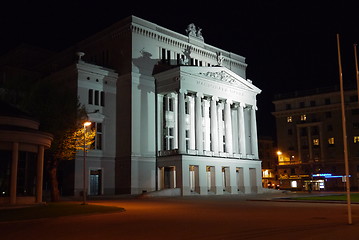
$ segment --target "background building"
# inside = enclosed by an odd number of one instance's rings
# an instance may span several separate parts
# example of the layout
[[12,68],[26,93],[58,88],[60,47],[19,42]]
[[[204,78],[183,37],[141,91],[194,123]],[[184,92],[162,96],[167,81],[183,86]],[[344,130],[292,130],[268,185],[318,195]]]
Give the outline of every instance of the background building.
[[[281,152],[278,156],[278,171],[281,189],[307,190],[311,187],[314,190],[345,190],[345,184],[342,177],[345,173],[344,152],[341,109],[340,89],[337,87],[324,88],[285,94],[277,95],[274,100],[275,110],[272,114],[276,117],[278,150]],[[359,112],[357,91],[347,89],[345,92],[345,105],[346,121],[350,175],[350,184],[353,189],[357,189],[358,185],[359,153]]]
[[266,136],[259,136],[258,143],[259,157],[262,162],[262,186],[265,188],[273,188],[275,189],[279,187],[279,184],[277,170],[278,161],[277,154],[277,149],[275,145],[274,140],[272,137]]
[[[205,43],[201,30],[193,24],[188,25],[185,36],[134,16],[122,20],[48,59],[37,68],[46,81],[68,82],[77,92],[81,104],[85,106],[97,133],[94,149],[87,154],[88,194],[136,194],[164,189],[180,189],[182,195],[195,194],[249,193],[261,191],[261,164],[258,155],[256,112],[257,108],[256,96],[262,91],[254,86],[251,80],[246,79],[246,65],[244,57],[215,47]],[[62,166],[62,189],[64,193],[79,195],[82,191],[83,157],[80,151],[75,161]]]

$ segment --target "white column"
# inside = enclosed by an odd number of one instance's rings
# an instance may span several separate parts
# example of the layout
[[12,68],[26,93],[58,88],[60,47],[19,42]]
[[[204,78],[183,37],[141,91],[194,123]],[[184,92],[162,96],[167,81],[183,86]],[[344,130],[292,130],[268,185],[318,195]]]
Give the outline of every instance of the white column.
[[198,154],[203,154],[203,138],[202,119],[202,100],[201,100],[203,95],[201,93],[197,93],[196,96],[196,136],[196,149],[198,150]]
[[196,137],[195,122],[196,124],[195,117],[196,117],[195,110],[194,98],[195,97],[192,96],[188,97],[189,117],[190,121],[189,138],[190,138],[189,142],[190,146],[189,145],[190,149],[196,149]]
[[204,99],[203,102],[204,121],[205,122],[204,135],[204,150],[209,151],[210,151],[210,125],[209,110],[210,104],[208,100],[209,99]]
[[217,111],[218,127],[218,142],[219,152],[224,152],[223,145],[223,129],[222,110],[222,103],[219,103],[217,106]]
[[164,141],[164,136],[163,132],[165,127],[166,127],[165,120],[164,118],[166,109],[169,107],[164,105],[169,103],[168,102],[167,97],[164,96],[160,94],[158,94],[157,99],[157,148],[156,150],[158,154],[158,151],[165,150],[163,149]]
[[174,135],[174,149],[178,149],[179,148],[178,139],[178,97],[179,97],[177,93],[173,93],[173,104],[174,122],[174,127],[173,131]]
[[211,120],[210,118],[211,124],[211,141],[212,151],[216,154],[218,154],[218,130],[217,107],[217,103],[216,105],[217,98],[212,96],[210,109],[211,113]]
[[233,154],[233,149],[232,132],[232,128],[231,109],[231,101],[227,99],[225,103],[224,113],[225,127],[225,136],[226,152],[230,154]]
[[258,158],[258,146],[257,137],[258,139],[257,133],[256,116],[256,107],[254,106],[252,106],[251,111],[251,147],[252,153],[254,156],[254,158]]
[[12,152],[11,173],[10,178],[10,204],[16,204],[17,192],[17,177],[18,163],[19,147],[19,143],[15,142],[13,143]]
[[242,157],[246,158],[246,147],[245,132],[244,115],[244,110],[243,112],[244,104],[242,103],[240,103],[238,107],[238,114],[239,132],[239,151],[242,155]]
[[44,156],[44,146],[40,145],[39,144],[38,149],[37,163],[36,182],[36,203],[41,203],[42,201],[42,196],[43,178],[43,174]]
[[185,103],[184,99],[185,93],[183,90],[179,90],[178,97],[178,145],[179,153],[184,153],[186,152],[185,135]]

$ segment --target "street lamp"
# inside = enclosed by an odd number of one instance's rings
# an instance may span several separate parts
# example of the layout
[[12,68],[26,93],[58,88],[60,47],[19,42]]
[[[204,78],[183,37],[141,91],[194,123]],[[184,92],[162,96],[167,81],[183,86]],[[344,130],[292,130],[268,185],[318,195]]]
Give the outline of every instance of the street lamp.
[[83,201],[82,205],[86,205],[86,196],[87,192],[86,187],[86,154],[86,127],[90,126],[91,124],[91,122],[89,121],[87,121],[83,123],[84,131],[84,136],[83,138],[84,142],[83,149],[84,153],[83,158]]

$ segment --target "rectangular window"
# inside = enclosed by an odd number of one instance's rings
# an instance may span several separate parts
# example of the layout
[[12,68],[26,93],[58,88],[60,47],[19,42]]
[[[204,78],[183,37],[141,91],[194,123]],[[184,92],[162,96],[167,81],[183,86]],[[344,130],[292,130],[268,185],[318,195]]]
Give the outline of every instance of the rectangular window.
[[335,144],[335,140],[334,137],[330,137],[329,139],[328,137],[328,144],[330,145],[334,145]]
[[97,90],[95,90],[95,97],[94,95],[95,99],[94,104],[97,105],[99,105],[99,91]]
[[173,129],[174,128],[168,127],[164,129],[164,142],[163,149],[165,150],[169,150],[174,149],[174,140],[173,133]]
[[171,57],[171,53],[170,50],[167,50],[167,63],[170,64]]
[[170,111],[173,111],[173,99],[172,98],[168,98],[168,109],[166,110]]
[[91,126],[91,129],[96,132],[95,138],[93,143],[92,145],[93,149],[100,150],[102,150],[102,144],[103,134],[102,123],[93,122]]
[[89,89],[88,94],[88,104],[93,104],[93,90],[91,89]]
[[349,97],[350,102],[357,102],[358,100],[358,96],[357,95],[353,95]]
[[315,146],[319,146],[319,139],[315,138],[314,140],[313,138],[313,145]]
[[332,113],[330,112],[325,112],[325,117],[327,118],[331,118],[332,117]]
[[288,116],[287,119],[288,124],[289,123],[293,121],[292,116]]
[[306,121],[307,118],[305,114],[301,115],[301,121]]
[[166,49],[162,48],[162,56],[161,57],[162,63],[165,63],[166,61]]
[[186,101],[185,104],[185,114],[189,114],[189,102]]
[[103,106],[104,108],[105,104],[105,94],[102,90],[100,94],[100,98],[101,106]]
[[330,98],[326,98],[325,101],[325,105],[327,105],[331,104],[331,102]]
[[352,115],[359,115],[359,109],[352,109]]
[[354,122],[353,125],[354,130],[355,129],[359,129],[359,123],[358,122]]
[[291,104],[286,104],[286,110],[290,110],[291,108]]
[[305,102],[300,102],[300,108],[304,108],[305,106]]
[[310,102],[310,106],[312,107],[316,106],[316,102],[313,100],[311,101]]
[[353,137],[354,143],[359,143],[359,136],[355,136]]

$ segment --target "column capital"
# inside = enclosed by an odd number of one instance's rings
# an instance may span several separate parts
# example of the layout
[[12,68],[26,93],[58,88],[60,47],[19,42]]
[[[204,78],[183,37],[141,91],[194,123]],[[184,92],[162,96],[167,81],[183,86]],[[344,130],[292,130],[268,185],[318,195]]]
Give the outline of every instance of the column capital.
[[250,107],[252,110],[258,110],[257,106],[253,105]]
[[179,89],[178,92],[179,93],[187,94],[187,90],[181,89]]
[[234,102],[232,100],[228,99],[227,99],[224,101],[228,104],[232,104]]
[[239,107],[245,108],[244,107],[247,105],[245,103],[241,102],[239,103]]
[[211,99],[213,101],[218,101],[218,97],[216,96],[212,96]]
[[198,92],[194,95],[196,95],[196,97],[203,98],[203,93]]

